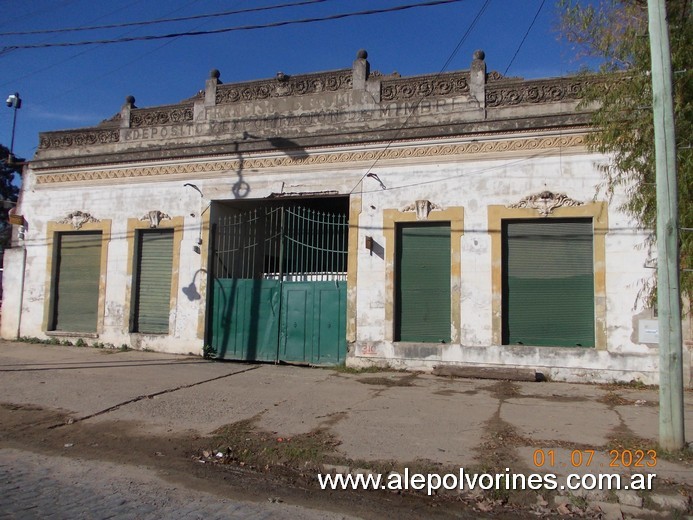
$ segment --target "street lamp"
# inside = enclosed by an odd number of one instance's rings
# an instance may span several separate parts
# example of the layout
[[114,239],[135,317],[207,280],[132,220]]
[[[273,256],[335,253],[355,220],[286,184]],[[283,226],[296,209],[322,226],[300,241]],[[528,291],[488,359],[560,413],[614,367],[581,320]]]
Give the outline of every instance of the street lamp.
[[21,108],[22,101],[19,95],[16,91],[14,94],[9,95],[6,101],[7,106],[14,109],[12,130],[11,137],[11,142],[9,154],[8,159],[8,163],[11,164],[14,159],[13,150],[16,124],[17,110]]

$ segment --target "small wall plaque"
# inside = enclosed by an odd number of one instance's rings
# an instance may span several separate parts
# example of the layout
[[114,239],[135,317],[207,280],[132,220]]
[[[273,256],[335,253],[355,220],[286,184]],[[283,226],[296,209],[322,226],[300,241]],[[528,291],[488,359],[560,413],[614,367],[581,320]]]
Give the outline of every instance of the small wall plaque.
[[658,324],[658,320],[639,320],[638,325],[638,342],[640,343],[659,344]]

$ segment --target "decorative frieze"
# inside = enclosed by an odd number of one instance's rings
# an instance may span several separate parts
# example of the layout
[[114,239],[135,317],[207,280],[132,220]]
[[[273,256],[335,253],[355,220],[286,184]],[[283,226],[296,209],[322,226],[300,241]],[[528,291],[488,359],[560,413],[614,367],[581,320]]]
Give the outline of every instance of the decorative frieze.
[[58,223],[65,224],[70,224],[75,230],[79,230],[86,223],[96,223],[101,221],[93,217],[90,213],[79,211],[74,212],[70,213],[64,218],[58,221]]
[[573,78],[566,80],[551,80],[532,82],[507,83],[495,82],[486,88],[486,107],[491,108],[518,105],[548,103],[581,99],[585,90],[586,82],[582,80]]
[[156,126],[161,125],[174,124],[191,121],[193,120],[193,106],[174,105],[176,106],[160,107],[152,109],[133,109],[130,114],[130,127],[135,128],[147,126]]
[[291,76],[279,73],[275,79],[223,85],[218,85],[216,93],[216,104],[223,104],[252,101],[279,97],[298,96],[318,93],[326,91],[332,92],[352,88],[352,73],[350,69],[310,75]]
[[431,96],[448,96],[465,95],[469,94],[469,72],[458,73],[391,79],[383,80],[381,84],[381,99],[385,101],[406,100]]
[[337,151],[329,153],[313,154],[309,153],[291,156],[261,157],[244,156],[242,160],[211,161],[203,163],[190,163],[115,169],[93,170],[74,172],[48,173],[36,172],[36,184],[83,181],[105,180],[125,178],[161,176],[179,174],[207,174],[211,172],[223,172],[291,166],[303,166],[348,163],[363,161],[379,161],[454,156],[473,154],[504,153],[556,148],[583,147],[585,143],[585,135],[564,136],[542,137],[519,139],[508,139],[414,147],[390,148],[381,152],[376,150],[356,151]]
[[74,146],[89,146],[99,144],[107,144],[119,142],[120,138],[120,132],[116,129],[110,129],[106,130],[90,130],[74,132],[55,132],[40,134],[39,149],[47,149],[68,148]]
[[507,207],[512,208],[528,208],[537,210],[542,217],[547,217],[557,208],[564,206],[570,207],[583,205],[584,203],[570,198],[564,194],[560,194],[549,191],[543,191],[543,192],[525,197],[518,202]]

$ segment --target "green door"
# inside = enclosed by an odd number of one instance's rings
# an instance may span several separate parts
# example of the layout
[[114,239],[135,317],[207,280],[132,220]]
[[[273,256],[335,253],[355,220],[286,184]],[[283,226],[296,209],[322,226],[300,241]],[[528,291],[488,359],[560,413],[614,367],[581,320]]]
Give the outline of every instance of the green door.
[[143,333],[167,334],[169,330],[170,302],[173,260],[173,229],[164,230],[147,230],[138,232],[138,250],[137,283],[135,298],[133,331]]
[[211,345],[216,357],[223,359],[251,361],[277,361],[277,342],[279,326],[279,302],[281,286],[280,281],[272,280],[219,278],[214,281]]
[[58,251],[55,294],[52,330],[75,332],[96,332],[98,307],[100,272],[102,237],[101,232],[79,232],[77,233],[61,233],[58,237],[59,242]]
[[400,224],[397,228],[396,303],[395,341],[446,343],[450,341],[451,321],[451,256],[450,225],[435,223]]
[[573,219],[569,220],[547,219],[548,220],[506,221],[503,226],[503,309],[504,343],[540,346],[561,346],[594,347],[594,291],[592,223],[590,219]]
[[283,361],[324,365],[343,363],[346,350],[346,283],[342,281],[320,281],[316,282],[282,282],[282,314],[281,319],[279,360]]

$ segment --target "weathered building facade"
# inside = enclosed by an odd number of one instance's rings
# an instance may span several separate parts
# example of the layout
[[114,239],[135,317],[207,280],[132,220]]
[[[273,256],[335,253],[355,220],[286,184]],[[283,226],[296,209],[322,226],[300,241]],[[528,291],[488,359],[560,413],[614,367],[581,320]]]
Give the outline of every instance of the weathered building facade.
[[[387,364],[394,367],[428,370],[437,365],[530,368],[558,380],[657,382],[656,319],[637,297],[650,274],[643,233],[619,209],[622,193],[609,200],[597,190],[603,158],[584,147],[590,113],[578,108],[584,77],[525,80],[487,72],[483,52],[476,52],[469,70],[414,77],[373,73],[362,50],[350,69],[294,76],[280,73],[270,80],[224,84],[213,70],[202,92],[176,105],[138,108],[130,96],[118,115],[96,127],[41,134],[38,152],[26,170],[18,212],[25,219],[14,248],[6,253],[2,337],[51,337],[234,359],[348,365]],[[690,384],[690,353],[684,355],[686,381]]]

